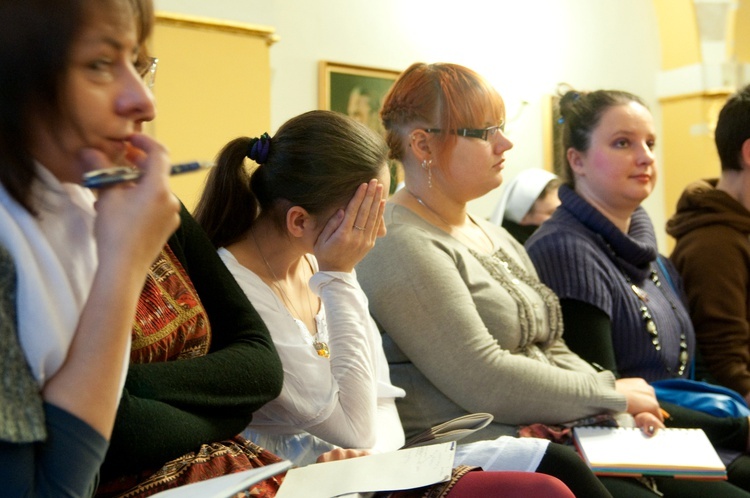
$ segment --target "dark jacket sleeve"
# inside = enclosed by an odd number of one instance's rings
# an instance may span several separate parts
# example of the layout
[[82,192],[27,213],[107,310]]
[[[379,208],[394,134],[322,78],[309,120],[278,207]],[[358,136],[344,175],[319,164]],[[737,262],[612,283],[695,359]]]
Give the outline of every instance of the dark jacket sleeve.
[[79,497],[83,498],[91,496],[96,486],[99,467],[107,447],[107,440],[86,423],[64,410],[45,402],[44,407],[48,436],[46,441],[33,443],[8,443],[0,441],[0,483],[2,483],[2,496],[23,497],[49,496],[74,498]]
[[219,257],[206,235],[183,206],[181,214],[181,227],[167,242],[190,277],[207,312],[212,330],[210,353],[202,357],[169,362],[131,365],[128,374],[103,472],[106,477],[157,467],[204,444],[231,438],[241,432],[251,420],[252,412],[279,395],[282,386],[283,376],[281,364],[266,326]]

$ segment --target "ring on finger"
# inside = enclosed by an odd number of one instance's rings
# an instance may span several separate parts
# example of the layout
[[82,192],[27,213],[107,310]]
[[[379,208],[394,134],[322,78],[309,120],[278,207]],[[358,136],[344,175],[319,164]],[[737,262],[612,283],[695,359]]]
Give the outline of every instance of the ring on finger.
[[648,428],[648,432],[649,434],[653,434],[655,430],[655,427],[653,425],[649,425]]
[[361,227],[355,224],[354,224],[353,228],[354,228],[361,231],[365,231],[366,228],[365,227]]

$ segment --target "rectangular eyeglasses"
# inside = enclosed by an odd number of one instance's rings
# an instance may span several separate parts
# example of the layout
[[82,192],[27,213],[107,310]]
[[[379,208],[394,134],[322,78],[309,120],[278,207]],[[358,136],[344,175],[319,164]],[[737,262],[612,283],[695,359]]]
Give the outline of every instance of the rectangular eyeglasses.
[[[481,129],[465,128],[460,128],[450,131],[450,132],[459,136],[477,138],[487,141],[495,136],[499,132],[504,131],[504,124],[502,124]],[[428,133],[441,133],[443,130],[439,128],[428,128],[423,130]]]

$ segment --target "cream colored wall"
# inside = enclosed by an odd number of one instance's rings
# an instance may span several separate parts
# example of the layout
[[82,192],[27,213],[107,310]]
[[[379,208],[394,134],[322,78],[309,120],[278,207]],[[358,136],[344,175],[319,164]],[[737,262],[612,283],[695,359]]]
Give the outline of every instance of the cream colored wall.
[[[715,122],[718,112],[726,99],[725,92],[712,95],[696,95],[662,101],[663,131],[661,142],[666,159],[663,173],[670,179],[665,185],[664,199],[665,203],[665,213],[667,217],[674,213],[676,204],[685,186],[694,180],[718,176],[720,166],[716,152],[711,131],[707,125]],[[673,245],[671,238],[667,241],[668,253]]]
[[[667,219],[674,213],[677,202],[686,184],[699,179],[717,177],[721,171],[713,139],[713,132],[718,114],[727,97],[739,87],[745,84],[750,76],[744,65],[750,52],[746,45],[750,42],[750,0],[654,0],[659,21],[662,56],[662,69],[657,76],[661,106],[663,134],[661,144],[664,163],[662,174],[667,179],[664,195],[664,214]],[[675,242],[669,237],[666,242],[666,252],[670,252]]]
[[666,70],[677,68],[701,62],[700,46],[694,6],[693,2],[689,0],[653,0],[658,19],[662,20],[659,24],[660,44],[662,58],[661,69]]
[[[318,62],[322,60],[400,70],[415,61],[448,61],[467,65],[487,76],[505,98],[511,122],[508,129],[515,146],[507,155],[505,175],[507,182],[523,168],[544,166],[543,127],[543,103],[561,81],[581,89],[620,88],[642,95],[660,121],[660,111],[656,94],[655,77],[660,68],[658,24],[653,0],[473,0],[457,5],[455,1],[437,0],[214,0],[155,0],[158,9],[257,24],[273,26],[281,40],[270,49],[271,80],[271,133],[288,118],[317,107]],[[662,187],[661,183],[646,204],[657,228],[664,225]],[[489,216],[500,195],[499,189],[472,203],[471,209],[478,215]],[[660,245],[666,236],[657,229]]]
[[734,12],[734,22],[731,27],[732,33],[731,37],[732,43],[728,48],[729,52],[734,54],[734,56],[738,62],[750,63],[750,1],[743,0],[738,2],[738,5]]

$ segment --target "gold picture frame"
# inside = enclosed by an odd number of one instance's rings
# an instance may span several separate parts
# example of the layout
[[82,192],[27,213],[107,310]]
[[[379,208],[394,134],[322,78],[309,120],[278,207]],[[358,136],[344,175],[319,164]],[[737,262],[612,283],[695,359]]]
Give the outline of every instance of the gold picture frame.
[[[384,138],[385,132],[380,119],[380,112],[384,98],[400,74],[400,71],[326,61],[319,61],[319,109],[340,112],[367,126]],[[400,165],[394,163],[389,165],[391,172],[391,193],[403,178]]]
[[383,130],[379,115],[383,100],[388,91],[399,75],[400,71],[326,61],[319,61],[319,109],[337,111],[346,114],[382,135]]
[[559,101],[561,96],[549,94],[542,97],[542,110],[543,116],[542,120],[543,132],[543,159],[544,167],[559,176],[563,174],[563,158],[561,134],[562,128],[560,122]]

